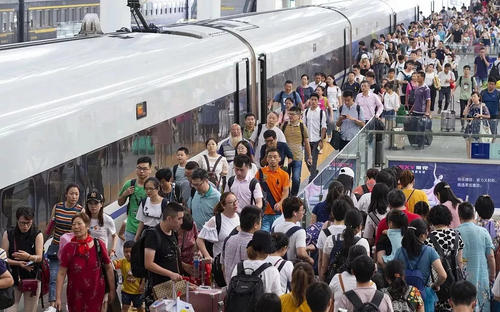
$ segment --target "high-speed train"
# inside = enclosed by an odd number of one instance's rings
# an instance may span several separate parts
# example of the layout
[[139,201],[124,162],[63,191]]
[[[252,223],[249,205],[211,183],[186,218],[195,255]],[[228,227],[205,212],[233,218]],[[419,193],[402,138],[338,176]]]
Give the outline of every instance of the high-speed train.
[[172,26],[159,33],[117,33],[82,39],[29,46],[9,45],[0,48],[0,91],[2,104],[0,114],[0,231],[15,223],[15,208],[28,205],[36,209],[36,223],[43,228],[48,220],[52,206],[63,199],[65,185],[73,181],[81,186],[80,203],[92,187],[104,192],[108,213],[118,220],[125,214],[125,208],[116,205],[117,194],[125,181],[135,176],[136,159],[142,155],[151,155],[155,167],[173,166],[175,150],[180,146],[187,146],[193,156],[204,149],[204,141],[209,137],[227,137],[231,123],[240,122],[245,113],[254,112],[262,119],[268,99],[281,89],[286,78],[298,83],[302,74],[320,71],[342,76],[349,67],[358,41],[366,41],[393,30],[396,24],[410,22],[429,14],[433,8],[433,1],[367,0],[347,0],[327,4],[244,15]]

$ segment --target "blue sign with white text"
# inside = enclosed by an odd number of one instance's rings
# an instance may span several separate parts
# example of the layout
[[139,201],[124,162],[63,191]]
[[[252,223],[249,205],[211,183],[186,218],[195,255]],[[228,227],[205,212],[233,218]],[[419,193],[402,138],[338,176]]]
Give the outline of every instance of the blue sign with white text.
[[415,176],[415,188],[424,190],[428,196],[431,206],[437,204],[439,200],[433,195],[434,186],[441,181],[447,182],[458,197],[464,200],[474,203],[478,196],[485,194],[489,194],[494,202],[496,207],[500,207],[500,192],[497,191],[500,189],[500,165],[492,164],[449,163],[443,162],[426,162],[404,161],[389,161],[389,166],[398,166],[404,170],[411,170]]

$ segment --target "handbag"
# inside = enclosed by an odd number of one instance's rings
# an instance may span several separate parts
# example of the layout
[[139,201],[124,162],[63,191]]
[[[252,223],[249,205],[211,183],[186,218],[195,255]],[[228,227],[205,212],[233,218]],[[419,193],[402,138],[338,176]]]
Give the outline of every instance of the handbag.
[[[480,121],[480,125],[479,134],[492,134],[488,121],[481,118]],[[490,137],[480,137],[479,140],[480,143],[490,143],[492,142],[492,138]],[[485,104],[482,104],[480,109],[480,113],[482,116],[483,112],[483,105]]]
[[51,244],[48,249],[46,254],[48,259],[51,260],[57,260],[58,258],[59,245]]
[[175,282],[171,280],[170,281],[164,282],[153,286],[153,293],[155,300],[166,299],[175,299],[177,296],[181,297],[185,295],[187,286],[187,281],[183,280]]
[[[18,279],[19,277],[17,288],[18,286],[18,290],[22,293],[26,292],[30,292],[31,297],[32,297],[36,296],[38,288],[38,283],[39,283],[38,279],[34,278],[21,279],[20,276],[20,271],[19,267],[16,267],[17,273]],[[13,234],[12,239],[13,239],[14,251],[18,251],[15,237]]]
[[441,88],[441,84],[439,79],[436,75],[433,79],[433,85],[436,90],[440,90]]
[[336,150],[338,150],[340,149],[341,135],[340,131],[338,131],[335,129],[333,129],[332,133],[332,137],[330,141],[330,145]]

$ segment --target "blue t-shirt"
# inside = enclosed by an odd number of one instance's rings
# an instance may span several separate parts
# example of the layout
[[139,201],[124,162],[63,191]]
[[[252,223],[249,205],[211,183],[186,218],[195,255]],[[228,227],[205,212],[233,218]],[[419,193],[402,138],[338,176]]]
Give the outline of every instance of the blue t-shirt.
[[282,92],[277,93],[274,98],[274,102],[279,102],[281,105],[281,109],[283,112],[286,108],[285,102],[287,98],[291,98],[293,101],[295,106],[300,105],[302,102],[300,95],[295,91],[293,91],[289,94],[288,94],[284,91],[280,91]]
[[[289,159],[293,159],[293,155],[292,152],[286,143],[282,142],[277,142],[277,147],[276,147],[280,155],[281,161],[280,159],[279,165],[282,166],[284,165],[285,155]],[[260,160],[264,160],[266,151],[267,147],[268,146],[264,144],[261,148],[260,155]]]
[[482,102],[485,103],[488,108],[490,115],[498,115],[499,108],[500,94],[496,89],[492,92],[491,93],[486,89],[481,92],[481,94]]
[[[432,247],[423,244],[422,249],[423,254],[421,254],[421,258],[418,264],[418,267],[416,267],[417,261],[420,256],[409,260],[409,262],[414,269],[418,268],[421,272],[426,282],[428,282],[431,272],[432,263],[436,260],[440,258],[435,249]],[[398,260],[402,262],[407,267],[406,262],[407,264],[408,259],[406,259],[405,255],[402,251],[404,248],[402,247],[397,250],[393,260]],[[408,255],[407,251],[406,255]]]
[[324,202],[320,202],[314,206],[312,213],[314,213],[317,217],[317,222],[325,222],[329,220],[329,214],[328,206],[325,200]]

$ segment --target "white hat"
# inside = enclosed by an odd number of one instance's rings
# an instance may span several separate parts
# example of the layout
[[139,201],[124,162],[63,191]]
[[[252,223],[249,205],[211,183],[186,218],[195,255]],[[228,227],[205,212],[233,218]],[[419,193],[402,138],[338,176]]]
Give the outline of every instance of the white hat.
[[368,59],[368,55],[366,54],[362,54],[361,59],[365,59],[364,58]]
[[344,167],[340,169],[339,175],[346,175],[352,177],[354,180],[354,172],[351,168],[347,167]]

